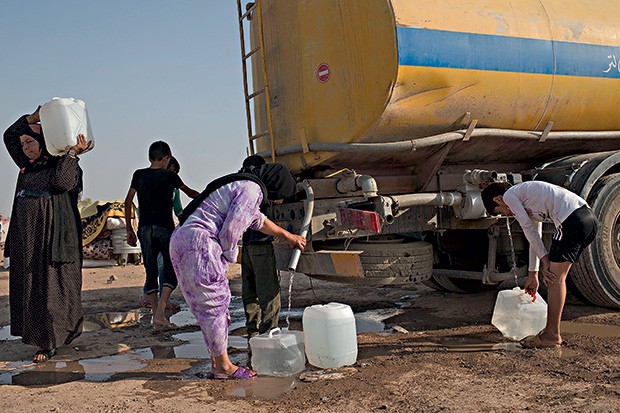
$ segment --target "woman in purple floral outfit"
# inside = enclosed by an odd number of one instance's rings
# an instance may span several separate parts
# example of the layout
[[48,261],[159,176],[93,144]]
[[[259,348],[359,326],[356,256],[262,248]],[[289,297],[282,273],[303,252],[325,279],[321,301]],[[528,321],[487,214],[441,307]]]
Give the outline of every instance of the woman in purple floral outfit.
[[230,360],[227,353],[229,316],[228,307],[231,295],[226,274],[229,262],[236,262],[238,251],[237,244],[242,234],[249,228],[284,239],[292,247],[305,248],[306,240],[279,227],[263,215],[259,209],[265,198],[276,201],[281,200],[294,194],[296,183],[287,168],[279,164],[266,164],[245,174],[232,174],[212,182],[203,193],[188,206],[181,216],[181,222],[172,235],[170,245],[171,259],[184,297],[200,326],[212,360],[212,377],[218,379],[250,379],[256,377],[256,373],[248,368],[235,366]]

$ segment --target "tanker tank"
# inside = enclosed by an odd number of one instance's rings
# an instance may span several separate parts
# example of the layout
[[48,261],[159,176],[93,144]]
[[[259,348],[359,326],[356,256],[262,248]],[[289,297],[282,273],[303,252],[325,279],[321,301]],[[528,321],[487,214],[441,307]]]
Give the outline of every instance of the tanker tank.
[[[299,1],[261,0],[267,75],[271,96],[271,119],[277,160],[288,164],[296,172],[346,167],[377,173],[411,169],[432,157],[443,157],[443,165],[464,165],[514,163],[529,166],[567,155],[620,149],[620,135],[567,134],[565,139],[537,139],[545,129],[555,132],[620,131],[620,1],[616,0],[521,0],[517,1],[445,0],[436,3],[423,0],[329,0]],[[424,138],[475,126],[476,130],[494,128],[484,136],[430,141]],[[269,129],[264,101],[254,100],[258,131]],[[398,147],[359,151],[352,147],[357,144],[381,143],[402,142]],[[273,148],[269,135],[256,140],[256,152],[269,157]],[[538,131],[529,138],[492,132],[497,130]],[[260,89],[263,79],[261,71],[254,67],[254,89]]]

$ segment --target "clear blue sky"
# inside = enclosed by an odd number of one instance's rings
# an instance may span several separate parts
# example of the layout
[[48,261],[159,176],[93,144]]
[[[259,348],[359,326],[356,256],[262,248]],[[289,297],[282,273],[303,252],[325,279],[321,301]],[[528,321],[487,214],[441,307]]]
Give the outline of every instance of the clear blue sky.
[[[125,198],[133,170],[148,166],[147,150],[150,143],[160,139],[167,141],[181,164],[181,177],[187,185],[199,191],[213,178],[237,170],[246,154],[247,138],[240,56],[236,0],[105,0],[53,0],[16,1],[0,0],[0,51],[2,58],[0,69],[0,129],[5,130],[21,115],[29,113],[54,96],[79,98],[86,101],[96,143],[94,150],[82,156],[81,164],[85,177],[83,197],[104,200]],[[9,215],[18,171],[2,145],[0,152],[0,215]]]

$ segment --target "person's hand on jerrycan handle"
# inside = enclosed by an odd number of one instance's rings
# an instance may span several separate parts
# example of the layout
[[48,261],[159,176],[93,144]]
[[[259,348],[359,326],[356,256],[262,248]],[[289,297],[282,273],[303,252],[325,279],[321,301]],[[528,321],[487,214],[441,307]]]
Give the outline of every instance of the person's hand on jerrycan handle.
[[40,122],[40,111],[41,105],[39,105],[35,111],[32,114],[27,116],[26,119],[29,124],[35,124]]
[[524,287],[526,293],[530,294],[533,298],[533,301],[537,300],[536,299],[536,294],[538,290],[539,286],[538,272],[536,271],[529,271],[528,274]]
[[69,151],[73,151],[76,155],[78,155],[84,152],[90,148],[92,144],[92,141],[86,141],[86,139],[85,135],[81,134],[79,134],[77,138],[77,144],[73,146],[69,149]]

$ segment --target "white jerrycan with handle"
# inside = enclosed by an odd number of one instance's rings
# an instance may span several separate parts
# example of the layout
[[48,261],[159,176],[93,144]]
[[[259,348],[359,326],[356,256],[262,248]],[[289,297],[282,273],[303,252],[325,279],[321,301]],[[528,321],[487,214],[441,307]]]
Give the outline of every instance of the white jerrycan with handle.
[[357,344],[356,322],[351,307],[345,304],[333,302],[325,305],[315,305],[305,308],[302,319],[305,341],[305,349],[308,362],[314,366],[325,369],[351,365],[356,362],[358,353]]
[[518,341],[530,336],[538,333],[545,327],[547,318],[547,304],[538,293],[534,296],[516,286],[513,290],[504,290],[499,292],[497,297],[491,323],[507,338]]
[[275,328],[267,333],[252,337],[249,341],[252,353],[251,360],[252,367],[256,371],[258,375],[266,375],[283,377],[296,374],[304,370],[306,362],[304,347],[304,334],[300,331],[290,331],[286,329]]
[[87,142],[92,141],[91,145],[87,150],[91,150],[94,146],[94,139],[85,103],[81,100],[70,98],[55,98],[41,106],[39,114],[46,144],[49,153],[54,156],[58,156],[66,154],[71,147],[77,144],[77,136],[81,134],[85,135]]

